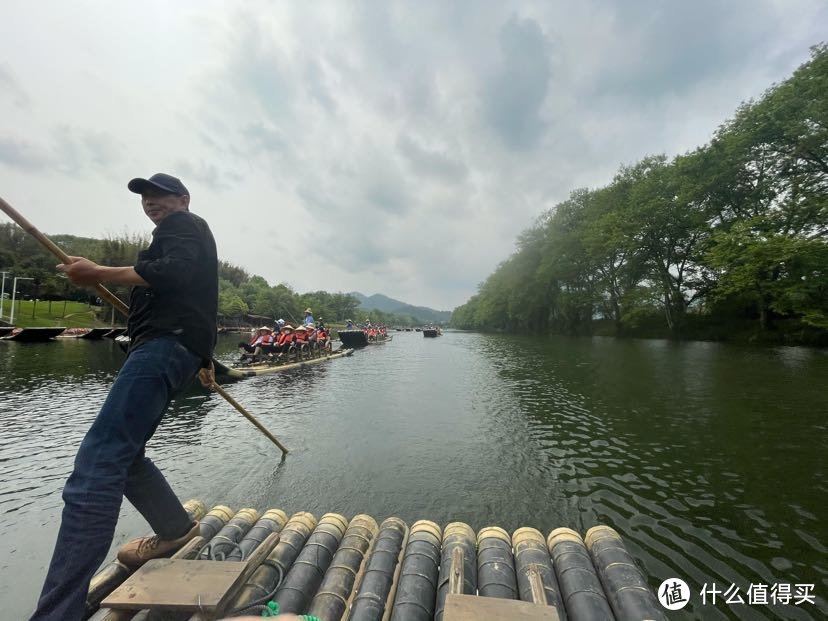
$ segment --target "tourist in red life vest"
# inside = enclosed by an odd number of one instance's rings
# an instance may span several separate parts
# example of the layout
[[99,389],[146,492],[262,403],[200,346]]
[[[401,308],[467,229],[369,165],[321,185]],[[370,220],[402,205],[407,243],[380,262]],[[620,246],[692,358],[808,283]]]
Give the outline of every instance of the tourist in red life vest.
[[296,341],[298,345],[300,341],[303,343],[307,342],[307,328],[303,325],[301,325],[296,328],[295,334],[296,332]]
[[279,354],[286,352],[294,339],[293,328],[290,324],[286,324],[281,329],[274,351],[281,353]]
[[[260,346],[261,346],[263,337],[266,335],[270,336],[271,330],[267,327],[261,327],[253,335],[248,343],[240,342],[239,344],[241,359],[246,358],[248,354],[256,355],[261,352]],[[272,344],[272,336],[271,339]]]
[[260,353],[271,353],[276,340],[272,332],[272,330],[266,327],[260,328],[260,332],[264,332],[257,340],[256,346]]
[[264,326],[258,329],[259,334],[257,338],[249,345],[244,348],[247,353],[243,354],[243,357],[252,354],[252,358],[257,358],[263,353],[269,353],[273,350],[274,339],[271,328]]
[[317,340],[320,346],[324,349],[327,343],[328,339],[328,335],[326,329],[321,325],[317,332]]
[[310,323],[305,326],[307,331],[306,338],[307,342],[312,343],[317,341],[317,335],[318,331],[313,323]]

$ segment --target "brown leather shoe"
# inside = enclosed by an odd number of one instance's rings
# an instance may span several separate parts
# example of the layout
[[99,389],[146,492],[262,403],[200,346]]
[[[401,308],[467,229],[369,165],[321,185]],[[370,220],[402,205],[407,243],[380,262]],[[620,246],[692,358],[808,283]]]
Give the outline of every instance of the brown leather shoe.
[[137,568],[150,559],[166,557],[182,547],[191,540],[199,535],[199,525],[196,521],[191,529],[184,535],[176,539],[163,539],[157,535],[135,539],[128,542],[119,548],[117,555],[118,560],[125,565],[132,568]]

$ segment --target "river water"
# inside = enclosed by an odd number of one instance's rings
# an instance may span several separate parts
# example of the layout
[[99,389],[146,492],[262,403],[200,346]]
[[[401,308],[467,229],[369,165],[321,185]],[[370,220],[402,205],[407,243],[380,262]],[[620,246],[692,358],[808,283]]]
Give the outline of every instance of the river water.
[[[342,514],[370,513],[379,521],[394,514],[409,522],[426,517],[441,524],[461,519],[475,528],[533,526],[545,533],[564,525],[583,533],[594,524],[607,524],[618,530],[655,590],[664,578],[682,577],[694,591],[690,606],[670,618],[819,619],[828,615],[828,524],[828,351],[799,348],[757,349],[716,344],[598,338],[532,338],[449,332],[434,340],[414,332],[397,332],[389,343],[360,350],[351,357],[272,376],[248,379],[228,386],[228,391],[257,416],[292,452],[280,463],[278,450],[219,397],[195,387],[177,400],[147,449],[183,499],[193,497],[214,504]],[[61,508],[60,492],[83,434],[94,417],[124,356],[113,343],[65,340],[42,344],[0,343],[0,619],[23,619],[31,612],[50,557]],[[698,590],[714,583],[723,591],[735,583],[746,603],[749,584],[779,584],[813,584],[817,602],[795,606],[732,604],[702,605]],[[148,530],[141,517],[125,502],[113,547]],[[217,357],[230,360],[237,337],[221,337]]]

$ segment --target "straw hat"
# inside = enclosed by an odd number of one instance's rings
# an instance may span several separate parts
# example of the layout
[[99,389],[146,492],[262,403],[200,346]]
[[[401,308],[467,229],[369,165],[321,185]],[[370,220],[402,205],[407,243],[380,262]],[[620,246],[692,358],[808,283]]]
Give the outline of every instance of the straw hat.
[[309,307],[307,308],[306,308],[304,312],[307,314],[308,313],[312,313],[311,308]]
[[311,322],[312,323],[305,324],[305,326],[308,330],[312,330],[316,328],[315,324]]
[[263,326],[258,329],[260,331],[265,331],[272,332],[272,329],[266,326]]
[[295,329],[289,324],[284,324],[286,325],[282,326],[282,330],[289,330],[293,331]]
[[307,329],[304,325],[300,325],[294,330],[297,331],[307,331]]

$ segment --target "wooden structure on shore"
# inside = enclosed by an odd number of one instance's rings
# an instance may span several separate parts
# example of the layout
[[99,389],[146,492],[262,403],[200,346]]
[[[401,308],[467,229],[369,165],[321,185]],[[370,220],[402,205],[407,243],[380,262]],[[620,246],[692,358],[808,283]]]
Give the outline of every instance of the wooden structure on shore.
[[261,513],[251,507],[235,512],[225,506],[217,506],[205,514],[203,504],[191,500],[184,504],[193,517],[201,519],[201,534],[170,558],[150,561],[134,572],[114,560],[93,578],[88,599],[88,613],[93,621],[207,621],[241,613],[263,616],[261,611],[307,614],[325,621],[484,621],[490,619],[565,621],[667,618],[617,532],[606,526],[594,526],[582,537],[570,528],[557,528],[546,536],[533,528],[519,528],[511,534],[495,525],[475,531],[462,521],[443,526],[424,519],[410,526],[395,516],[378,523],[369,515],[357,515],[350,519],[331,512],[318,519],[304,511],[290,516],[276,508]]

